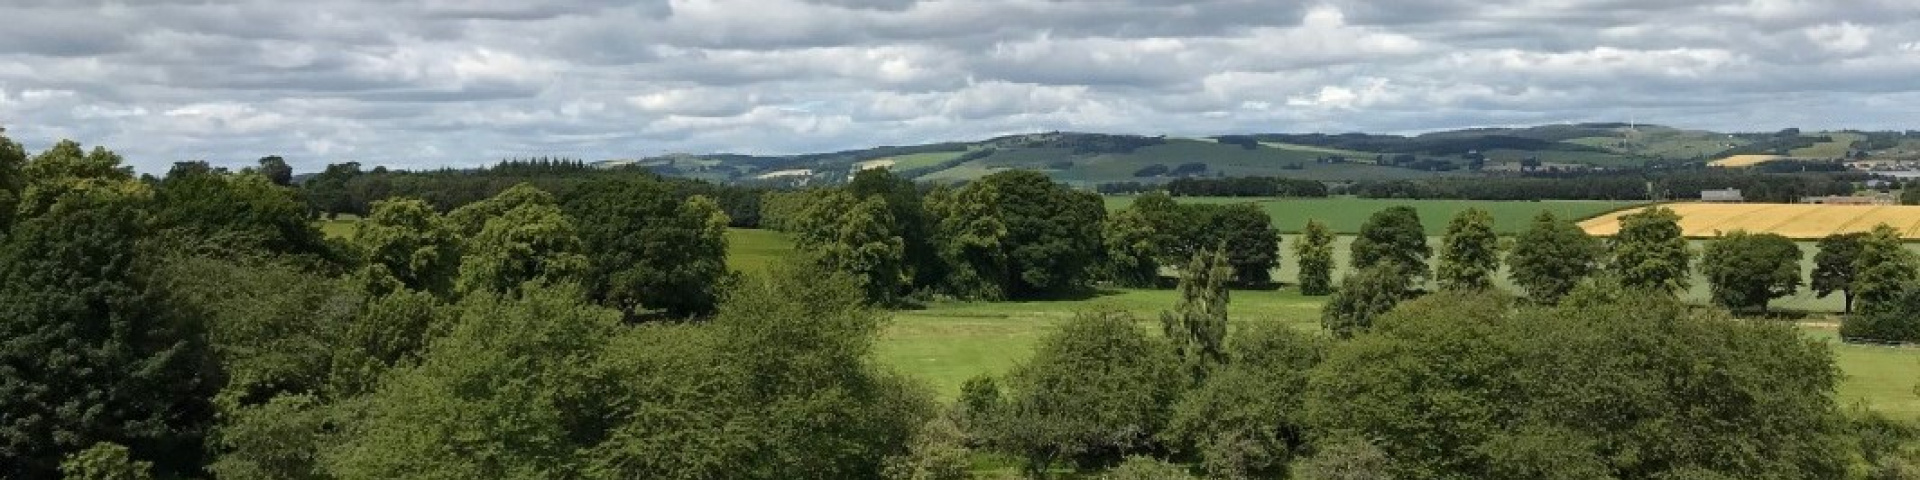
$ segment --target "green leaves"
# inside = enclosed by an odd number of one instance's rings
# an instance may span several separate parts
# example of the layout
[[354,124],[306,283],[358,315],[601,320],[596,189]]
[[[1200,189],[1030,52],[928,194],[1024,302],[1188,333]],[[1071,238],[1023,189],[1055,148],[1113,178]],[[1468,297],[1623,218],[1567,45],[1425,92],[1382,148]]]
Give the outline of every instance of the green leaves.
[[952,194],[935,196],[929,203],[940,219],[941,256],[951,270],[948,277],[949,289],[958,296],[983,299],[1030,298],[1074,292],[1088,287],[1104,248],[1100,233],[1105,212],[1101,199],[1095,194],[1074,191],[1035,171],[1012,170],[985,176]]
[[1441,289],[1450,290],[1484,290],[1493,288],[1493,278],[1499,269],[1499,239],[1493,228],[1493,220],[1490,214],[1478,208],[1470,208],[1463,211],[1451,220],[1443,238],[1439,256],[1436,276]]
[[1164,341],[1145,335],[1135,326],[1133,317],[1120,311],[1078,314],[1041,341],[1031,361],[1014,369],[1007,379],[1011,393],[1005,412],[1004,447],[1027,458],[1029,471],[1038,471],[1058,461],[1069,461],[1082,467],[1105,466],[1119,461],[1126,454],[1147,451],[1170,418],[1170,408],[1186,382],[1173,352]]
[[1683,291],[1690,286],[1689,270],[1692,254],[1678,224],[1680,217],[1670,209],[1655,207],[1620,217],[1621,228],[1612,241],[1609,270],[1625,287],[1673,293]]
[[1507,258],[1512,281],[1523,289],[1535,302],[1548,305],[1555,304],[1583,280],[1597,272],[1604,250],[1600,242],[1572,222],[1557,218],[1550,212],[1543,211],[1533,222],[1528,229],[1517,237],[1512,252]]
[[1758,308],[1764,311],[1770,300],[1795,293],[1801,283],[1800,270],[1801,251],[1794,242],[1777,234],[1766,233],[1754,234],[1735,230],[1707,244],[1702,257],[1700,268],[1708,279],[1714,301],[1731,309]]
[[1920,259],[1912,252],[1905,249],[1900,231],[1882,223],[1873,229],[1861,240],[1860,250],[1853,262],[1855,277],[1851,285],[1854,293],[1862,304],[1861,309],[1873,309],[1876,304],[1892,301],[1911,288],[1911,284],[1920,278]]
[[625,311],[631,316],[657,309],[672,317],[707,315],[713,312],[728,274],[725,261],[727,215],[711,200],[701,196],[682,197],[669,184],[647,179],[592,180],[564,196],[561,207],[572,220],[585,246],[589,264],[584,280],[587,296],[600,304]]
[[1425,231],[1415,209],[1405,206],[1396,206],[1379,211],[1370,216],[1351,246],[1351,267],[1356,270],[1365,270],[1371,267],[1385,265],[1400,276],[1405,277],[1408,284],[1414,286],[1423,285],[1427,276],[1428,262],[1431,252],[1426,243]]
[[1333,293],[1332,273],[1334,268],[1333,233],[1322,223],[1317,220],[1310,220],[1303,230],[1299,242],[1293,246],[1299,263],[1298,283],[1302,294],[1312,296],[1321,296]]

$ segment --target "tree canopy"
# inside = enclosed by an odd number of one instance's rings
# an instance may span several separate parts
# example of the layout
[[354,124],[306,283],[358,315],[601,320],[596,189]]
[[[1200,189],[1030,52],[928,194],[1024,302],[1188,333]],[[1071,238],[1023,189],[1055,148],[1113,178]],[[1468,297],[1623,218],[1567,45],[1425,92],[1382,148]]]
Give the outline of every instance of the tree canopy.
[[1764,311],[1770,300],[1793,294],[1801,284],[1800,262],[1802,255],[1797,245],[1791,240],[1777,234],[1734,231],[1709,242],[1703,252],[1700,268],[1711,286],[1711,296],[1715,302],[1732,309],[1757,308]]
[[1515,240],[1513,250],[1507,258],[1512,281],[1523,289],[1534,301],[1545,304],[1555,304],[1583,280],[1596,272],[1603,253],[1603,245],[1572,222],[1557,218],[1550,212],[1543,211]]
[[1672,293],[1685,290],[1691,283],[1689,275],[1692,254],[1678,224],[1679,216],[1668,208],[1656,207],[1620,217],[1621,228],[1612,240],[1609,270],[1624,286]]

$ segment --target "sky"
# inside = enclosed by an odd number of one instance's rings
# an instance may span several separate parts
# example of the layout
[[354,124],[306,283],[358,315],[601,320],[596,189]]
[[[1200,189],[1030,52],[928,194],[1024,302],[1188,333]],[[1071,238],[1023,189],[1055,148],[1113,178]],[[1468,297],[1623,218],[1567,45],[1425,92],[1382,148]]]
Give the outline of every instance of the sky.
[[1265,0],[473,0],[138,0],[0,0],[0,124],[10,137],[37,151],[64,137],[114,149],[144,173],[184,159],[238,167],[266,155],[282,155],[301,172],[344,161],[409,168],[482,166],[506,157],[557,156],[597,160],[681,152],[783,154],[956,140],[1052,130],[1181,135],[1269,132],[1417,132],[1456,128],[1592,121],[1633,121],[1727,131],[1769,131],[1785,128],[1920,129],[1920,0],[1339,0],[1296,2]]

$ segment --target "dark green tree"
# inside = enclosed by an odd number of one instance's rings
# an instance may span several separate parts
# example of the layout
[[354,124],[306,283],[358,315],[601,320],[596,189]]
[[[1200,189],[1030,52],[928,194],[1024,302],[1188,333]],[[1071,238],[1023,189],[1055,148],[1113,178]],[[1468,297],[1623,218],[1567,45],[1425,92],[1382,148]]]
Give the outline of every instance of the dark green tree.
[[868,301],[876,305],[888,305],[894,303],[911,280],[902,231],[882,197],[872,196],[862,200],[843,191],[821,196],[809,205],[801,230],[796,235],[799,246],[813,255],[814,259],[827,269],[847,273],[859,281]]
[[1529,228],[1517,237],[1512,252],[1507,258],[1513,282],[1524,289],[1535,302],[1550,305],[1556,303],[1582,281],[1597,271],[1604,249],[1600,242],[1572,222],[1557,218],[1550,212],[1545,211],[1536,216]]
[[1663,207],[1654,207],[1621,217],[1619,231],[1612,240],[1609,270],[1624,286],[1673,293],[1683,291],[1690,286],[1689,272],[1692,254],[1678,224],[1680,217],[1671,210]]
[[682,197],[668,184],[652,180],[630,179],[622,180],[597,180],[584,184],[563,196],[562,207],[578,228],[590,261],[585,284],[589,297],[602,304],[634,314],[651,309],[663,310],[666,314],[679,317],[710,314],[717,306],[719,295],[729,275],[725,262],[727,216],[716,203],[706,197]]
[[151,284],[153,263],[138,243],[148,234],[150,189],[137,182],[82,180],[64,188],[39,211],[15,226],[0,251],[0,366],[0,460],[0,478],[52,478],[63,457],[103,441],[128,446],[137,460],[154,462],[156,474],[193,475],[201,469],[203,439],[214,417],[210,399],[218,388],[220,374],[207,348],[206,333],[198,319],[173,309]]
[[1224,250],[1217,250],[1211,254],[1196,255],[1182,271],[1182,277],[1178,287],[1182,299],[1174,311],[1160,313],[1161,330],[1173,347],[1191,381],[1195,384],[1202,383],[1210,372],[1227,361],[1226,340],[1228,329],[1228,316],[1229,292],[1226,286],[1233,273]]
[[1849,341],[1880,343],[1911,343],[1920,342],[1920,290],[1907,289],[1891,299],[1864,304],[1861,312],[1844,319],[1839,330],[1840,337]]
[[1332,275],[1334,268],[1334,256],[1333,243],[1335,238],[1332,232],[1322,223],[1317,220],[1310,220],[1303,230],[1299,240],[1294,246],[1296,256],[1299,260],[1299,273],[1298,281],[1302,294],[1312,296],[1321,296],[1333,293]]
[[[1196,205],[1200,209],[1202,220],[1198,236],[1192,241],[1206,249],[1223,248],[1227,262],[1232,268],[1234,282],[1242,285],[1259,286],[1272,283],[1271,270],[1279,264],[1280,236],[1272,225],[1270,216],[1254,204],[1238,204],[1226,206]],[[1204,249],[1195,253],[1206,253]]]
[[907,284],[916,287],[936,286],[944,273],[934,232],[936,226],[927,209],[920,189],[910,180],[884,168],[858,171],[844,189],[861,201],[878,197],[885,205],[901,240],[905,261],[903,268],[908,280]]
[[1075,191],[1037,172],[1016,170],[992,174],[968,184],[946,200],[948,204],[940,207],[943,251],[950,267],[955,270],[950,281],[958,283],[956,294],[986,298],[1033,298],[1078,291],[1087,287],[1104,247],[1100,232],[1105,213],[1102,201],[1096,194]]
[[1372,438],[1391,460],[1394,478],[1470,479],[1569,478],[1842,478],[1848,472],[1850,452],[1833,391],[1840,376],[1827,345],[1807,339],[1791,325],[1738,321],[1712,311],[1696,311],[1669,294],[1595,284],[1576,291],[1555,308],[1517,306],[1495,293],[1445,293],[1405,304],[1377,321],[1371,333],[1337,345],[1311,378],[1305,410],[1314,431]]
[[1321,325],[1338,338],[1350,338],[1369,329],[1373,324],[1375,318],[1391,310],[1401,302],[1414,297],[1415,293],[1400,265],[1390,263],[1372,266],[1348,275],[1322,308]]
[[259,174],[227,174],[207,169],[177,169],[156,185],[154,223],[159,232],[176,250],[232,255],[245,255],[260,252],[301,257],[310,264],[332,263],[338,260],[293,189],[277,185]]
[[1493,288],[1493,276],[1498,273],[1500,265],[1499,239],[1493,228],[1493,218],[1487,211],[1476,208],[1467,208],[1451,220],[1443,238],[1439,253],[1436,277],[1441,289],[1464,290],[1484,290]]
[[1029,473],[1037,473],[1059,462],[1069,462],[1085,470],[1113,465],[1129,454],[1151,451],[1156,446],[1155,437],[1169,421],[1172,404],[1178,399],[1184,379],[1177,358],[1164,341],[1141,333],[1132,316],[1121,312],[1096,312],[1077,315],[1041,340],[1032,359],[1008,375],[1010,395],[1004,411],[1007,428],[1001,439],[1001,447],[1025,457]]
[[1364,270],[1377,265],[1390,265],[1398,274],[1407,278],[1407,283],[1416,287],[1424,284],[1428,269],[1428,262],[1431,252],[1426,242],[1425,230],[1415,209],[1407,206],[1395,206],[1374,213],[1364,224],[1351,246],[1351,257],[1350,266],[1355,270]]
[[5,136],[4,129],[0,127],[0,238],[11,228],[26,181],[23,170],[29,159],[23,147]]
[[1854,311],[1855,290],[1853,283],[1857,274],[1856,260],[1860,254],[1866,236],[1866,232],[1850,232],[1852,233],[1833,234],[1821,239],[1818,244],[1818,252],[1814,258],[1815,267],[1811,274],[1809,286],[1820,298],[1824,298],[1836,292],[1841,292],[1844,300],[1844,313],[1850,314]]
[[1854,266],[1855,276],[1851,285],[1856,298],[1863,309],[1873,308],[1875,304],[1892,301],[1902,295],[1920,276],[1920,258],[1904,247],[1903,239],[1899,231],[1885,224],[1880,224],[1873,228],[1861,241],[1860,250],[1855,259]]
[[268,156],[258,159],[258,172],[277,186],[287,187],[292,185],[293,169],[281,156]]
[[1700,268],[1711,286],[1711,297],[1717,303],[1731,309],[1757,308],[1764,312],[1770,300],[1793,294],[1801,284],[1800,269],[1801,252],[1793,241],[1777,234],[1734,231],[1708,243],[1703,252]]

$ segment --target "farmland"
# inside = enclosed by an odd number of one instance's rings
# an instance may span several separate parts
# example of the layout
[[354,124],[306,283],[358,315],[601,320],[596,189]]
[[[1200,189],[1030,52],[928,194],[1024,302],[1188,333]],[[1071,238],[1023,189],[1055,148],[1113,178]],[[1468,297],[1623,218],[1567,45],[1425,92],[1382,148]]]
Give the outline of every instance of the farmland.
[[[1512,234],[1524,229],[1529,221],[1543,211],[1550,211],[1563,218],[1578,219],[1590,217],[1632,206],[1635,202],[1595,201],[1569,201],[1509,202],[1493,201],[1370,199],[1345,197],[1317,198],[1181,197],[1178,202],[1220,204],[1255,203],[1272,217],[1276,228],[1283,232],[1297,232],[1312,218],[1327,224],[1335,233],[1350,234],[1357,233],[1368,217],[1379,210],[1401,205],[1412,206],[1419,212],[1424,227],[1431,236],[1443,233],[1447,223],[1452,217],[1469,208],[1478,208],[1488,211],[1494,217],[1496,232]],[[1121,209],[1132,203],[1134,197],[1110,196],[1105,199],[1109,210]]]
[[1784,157],[1777,155],[1770,155],[1750,154],[1748,155],[1736,155],[1712,161],[1708,165],[1716,167],[1728,167],[1733,168],[1750,167],[1769,162],[1783,159]]
[[[1083,310],[1112,309],[1135,313],[1143,329],[1157,329],[1156,315],[1178,303],[1178,294],[1171,290],[1104,289],[1086,298],[1060,301],[988,302],[935,301],[921,308],[896,311],[876,348],[878,361],[930,383],[943,398],[953,398],[963,381],[979,374],[1000,374],[1029,356],[1036,341],[1060,322]],[[1839,394],[1844,404],[1860,403],[1882,412],[1904,416],[1920,415],[1920,397],[1912,393],[1920,378],[1910,374],[1920,363],[1920,349],[1838,343],[1831,324],[1812,322],[1802,327],[1809,338],[1830,344],[1845,376]],[[1307,331],[1319,331],[1319,310],[1324,298],[1302,296],[1290,288],[1266,291],[1234,291],[1229,309],[1233,324],[1280,323]],[[789,254],[790,244],[777,233],[737,229],[729,232],[731,266],[751,273]],[[1777,301],[1781,307],[1838,310],[1838,298],[1816,299],[1808,292]],[[1696,277],[1690,300],[1705,301],[1705,281]],[[1342,237],[1336,244],[1336,257],[1344,261],[1352,237]],[[1295,262],[1285,261],[1277,278],[1292,279],[1297,269]],[[1812,245],[1801,245],[1811,258]],[[1503,278],[1500,286],[1512,288]]]
[[[1682,217],[1679,223],[1686,237],[1707,238],[1735,230],[1775,233],[1794,239],[1818,239],[1831,234],[1871,230],[1877,224],[1885,223],[1901,231],[1907,239],[1920,239],[1920,206],[1892,206],[1785,204],[1758,204],[1677,203],[1664,205]],[[1608,236],[1618,231],[1618,217],[1634,212],[1627,210],[1593,218],[1580,223],[1590,234]]]

